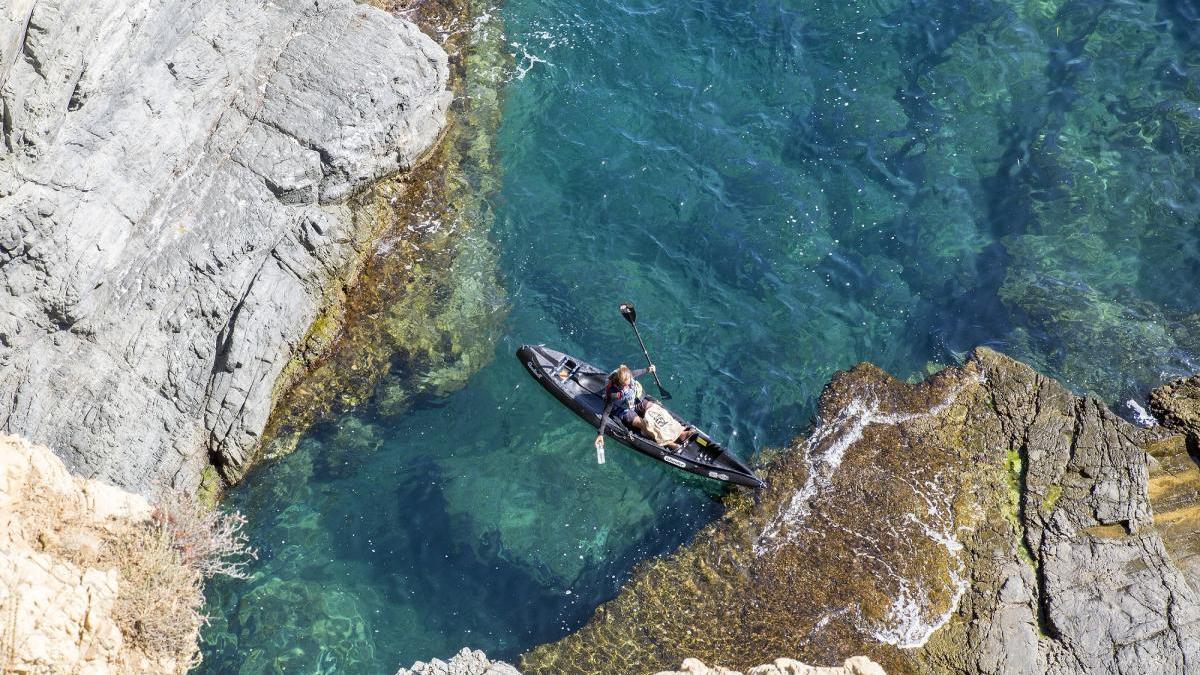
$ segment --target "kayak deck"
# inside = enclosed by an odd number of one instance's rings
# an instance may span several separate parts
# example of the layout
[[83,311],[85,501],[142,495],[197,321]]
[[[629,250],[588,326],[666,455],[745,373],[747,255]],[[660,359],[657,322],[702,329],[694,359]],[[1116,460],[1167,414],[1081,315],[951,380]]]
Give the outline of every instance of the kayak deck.
[[[523,345],[516,354],[530,373],[541,385],[593,427],[598,427],[603,411],[603,394],[608,373],[593,365],[542,345]],[[667,449],[631,429],[614,417],[610,417],[605,433],[619,442],[649,456],[687,471],[721,481],[756,488],[766,485],[742,461],[702,432],[698,432],[689,442],[676,450]],[[692,426],[673,412],[667,411],[684,426]]]

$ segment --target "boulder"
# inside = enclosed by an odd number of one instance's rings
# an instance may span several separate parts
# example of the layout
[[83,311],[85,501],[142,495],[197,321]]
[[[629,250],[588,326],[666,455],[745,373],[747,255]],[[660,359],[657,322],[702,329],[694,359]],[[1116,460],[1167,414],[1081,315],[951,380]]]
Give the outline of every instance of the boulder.
[[503,662],[489,660],[484,652],[467,648],[463,648],[460,652],[446,661],[434,659],[429,662],[416,662],[409,668],[401,668],[395,675],[522,675],[512,666]]

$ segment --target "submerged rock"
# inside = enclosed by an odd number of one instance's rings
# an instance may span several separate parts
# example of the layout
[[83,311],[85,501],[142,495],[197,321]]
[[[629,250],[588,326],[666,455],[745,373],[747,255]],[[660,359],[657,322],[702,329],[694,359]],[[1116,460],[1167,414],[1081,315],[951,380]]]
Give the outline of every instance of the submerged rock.
[[1078,398],[1059,384],[996,352],[979,348],[963,366],[944,370],[915,386],[895,380],[874,366],[862,365],[836,376],[821,396],[819,426],[769,466],[769,485],[756,503],[734,494],[726,517],[699,533],[694,543],[666,559],[645,563],[616,599],[600,608],[586,627],[562,641],[530,651],[520,663],[526,673],[646,672],[662,669],[691,656],[741,669],[753,667],[761,653],[789,653],[811,661],[831,661],[848,652],[866,654],[892,672],[1032,673],[1119,672],[1188,672],[1200,666],[1200,598],[1156,531],[1147,492],[1150,460],[1144,448],[1162,440],[1161,433],[1136,429],[1090,397]]
[[371,247],[374,223],[352,219],[344,198],[388,174],[411,167],[438,137],[450,99],[446,54],[412,24],[351,0],[270,3],[26,0],[0,15],[0,102],[4,110],[0,172],[0,427],[54,446],[73,470],[130,487],[160,480],[195,488],[208,458],[235,474],[256,447],[277,393],[277,381],[328,300]]
[[402,414],[416,397],[426,394],[443,396],[463,386],[471,375],[490,361],[508,308],[498,274],[497,251],[489,239],[493,217],[491,205],[499,187],[499,166],[493,145],[500,118],[501,90],[511,63],[499,18],[490,5],[478,0],[455,0],[412,6],[404,15],[428,32],[440,35],[450,60],[455,103],[449,108],[446,135],[419,169],[383,180],[349,202],[356,221],[376,224],[370,228],[390,233],[367,260],[356,286],[342,305],[333,307],[313,327],[315,342],[334,345],[314,359],[306,354],[293,362],[293,370],[304,373],[279,403],[266,430],[266,457],[287,455],[313,425],[365,407],[386,416]]

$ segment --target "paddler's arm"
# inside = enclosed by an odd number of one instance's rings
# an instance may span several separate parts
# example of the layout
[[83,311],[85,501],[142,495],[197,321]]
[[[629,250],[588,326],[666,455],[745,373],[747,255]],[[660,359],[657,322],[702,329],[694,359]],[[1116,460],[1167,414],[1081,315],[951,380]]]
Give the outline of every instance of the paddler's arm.
[[603,448],[604,444],[604,431],[607,425],[613,405],[613,401],[609,397],[607,391],[604,398],[605,404],[598,430],[598,434],[594,442],[596,448]]
[[631,377],[638,378],[648,373],[656,372],[656,367],[652,364],[647,368],[643,368],[631,371]]

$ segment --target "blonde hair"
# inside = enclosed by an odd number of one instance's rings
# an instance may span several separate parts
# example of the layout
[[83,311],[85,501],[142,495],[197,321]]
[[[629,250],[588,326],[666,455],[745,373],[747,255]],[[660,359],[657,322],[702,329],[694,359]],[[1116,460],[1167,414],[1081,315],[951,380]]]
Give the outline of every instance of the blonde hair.
[[622,387],[626,386],[633,380],[632,375],[630,370],[626,364],[621,364],[609,375],[609,382]]

